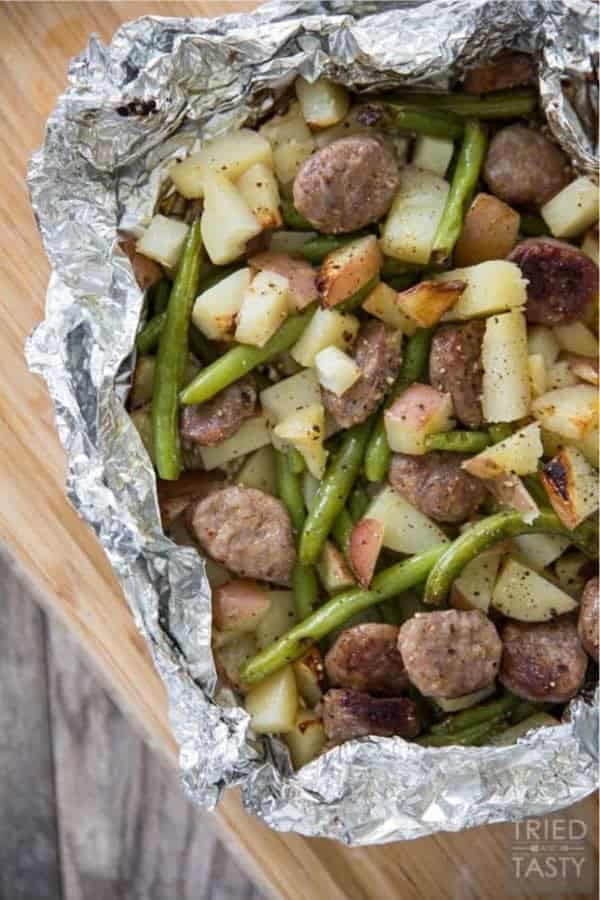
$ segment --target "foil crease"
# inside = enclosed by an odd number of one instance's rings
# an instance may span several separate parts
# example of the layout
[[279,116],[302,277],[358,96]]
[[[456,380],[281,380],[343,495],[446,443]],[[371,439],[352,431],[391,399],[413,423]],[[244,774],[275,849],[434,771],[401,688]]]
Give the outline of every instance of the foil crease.
[[45,319],[27,342],[30,369],[44,376],[53,401],[58,431],[68,457],[67,492],[72,503],[102,543],[168,692],[172,727],[180,748],[181,777],[188,793],[199,804],[213,809],[226,785],[242,784],[245,806],[273,828],[335,838],[352,846],[380,843],[547,812],[570,804],[592,792],[597,784],[598,705],[581,697],[571,703],[567,720],[559,728],[540,731],[507,748],[424,749],[397,738],[364,738],[333,749],[294,775],[282,743],[254,738],[246,714],[227,691],[216,694],[216,673],[210,647],[210,589],[197,551],[175,546],[161,531],[153,468],[123,406],[135,360],[132,350],[144,300],[116,238],[118,229],[136,232],[151,216],[168,162],[199,139],[262,118],[299,72],[311,80],[323,74],[363,92],[402,86],[444,90],[468,68],[508,46],[533,52],[539,63],[539,89],[550,126],[579,171],[596,174],[598,151],[596,140],[598,35],[594,4],[583,0],[507,3],[502,0],[415,0],[353,3],[333,2],[270,2],[254,12],[213,19],[144,17],[120,27],[107,47],[94,38],[70,67],[68,88],[48,121],[44,145],[31,161],[29,180],[32,203],[52,269]]

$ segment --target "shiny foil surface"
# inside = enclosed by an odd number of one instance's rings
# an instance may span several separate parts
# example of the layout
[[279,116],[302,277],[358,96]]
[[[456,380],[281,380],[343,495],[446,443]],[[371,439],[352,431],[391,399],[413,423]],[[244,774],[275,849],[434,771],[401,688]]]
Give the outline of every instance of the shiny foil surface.
[[45,319],[27,343],[29,367],[44,377],[53,401],[58,431],[68,456],[67,492],[72,503],[101,540],[168,691],[172,727],[180,748],[181,775],[187,792],[199,805],[214,808],[225,786],[242,783],[245,806],[273,828],[335,838],[353,846],[380,843],[547,812],[571,804],[593,791],[597,783],[598,707],[582,697],[571,703],[568,720],[558,728],[538,731],[512,747],[424,749],[397,738],[363,738],[333,749],[293,775],[282,743],[252,737],[245,712],[228,692],[216,693],[216,674],[210,647],[211,616],[210,593],[202,559],[194,549],[175,546],[161,531],[153,469],[123,405],[135,359],[132,351],[144,300],[117,240],[117,230],[137,231],[150,219],[167,163],[197,140],[263,117],[300,72],[310,80],[322,74],[362,92],[405,86],[443,90],[467,68],[509,46],[533,52],[539,63],[539,88],[550,127],[580,171],[596,172],[597,80],[592,66],[598,54],[597,11],[588,0],[520,0],[444,0],[352,3],[331,1],[268,3],[253,13],[210,19],[144,17],[120,27],[107,47],[92,37],[86,50],[70,66],[68,87],[48,122],[44,145],[31,162],[29,180],[32,202],[52,268]]

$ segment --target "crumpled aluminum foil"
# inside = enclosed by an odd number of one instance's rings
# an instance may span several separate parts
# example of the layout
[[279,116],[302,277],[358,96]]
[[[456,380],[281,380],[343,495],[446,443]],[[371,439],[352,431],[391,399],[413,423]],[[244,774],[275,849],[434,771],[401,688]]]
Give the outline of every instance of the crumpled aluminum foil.
[[464,69],[508,46],[535,52],[540,64],[540,91],[550,126],[580,170],[596,172],[595,121],[598,97],[590,60],[599,47],[594,4],[585,0],[520,0],[442,0],[350,3],[333,1],[269,3],[255,12],[208,20],[145,17],[120,27],[108,48],[92,37],[85,52],[71,63],[68,88],[49,120],[43,148],[32,160],[29,178],[32,202],[52,268],[45,319],[26,346],[29,366],[45,378],[54,403],[58,431],[68,456],[67,492],[71,501],[102,542],[168,691],[172,728],[179,744],[182,779],[190,796],[201,805],[214,808],[224,787],[241,782],[245,805],[273,828],[336,838],[352,846],[379,843],[546,812],[571,804],[593,791],[597,782],[598,708],[581,697],[572,703],[568,723],[539,732],[509,748],[422,749],[396,738],[364,738],[332,750],[294,775],[282,743],[253,738],[246,713],[225,692],[215,700],[216,675],[210,648],[210,595],[202,561],[193,549],[177,547],[161,533],[153,469],[123,406],[134,362],[132,348],[144,302],[127,260],[117,246],[116,228],[137,229],[151,214],[161,181],[163,163],[198,139],[261,117],[300,72],[310,79],[323,74],[361,90],[408,86],[445,89]]

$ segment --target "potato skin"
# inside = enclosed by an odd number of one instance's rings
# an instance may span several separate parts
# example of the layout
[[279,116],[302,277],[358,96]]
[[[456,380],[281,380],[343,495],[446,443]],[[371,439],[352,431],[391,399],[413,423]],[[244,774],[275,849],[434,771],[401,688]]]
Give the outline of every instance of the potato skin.
[[466,215],[461,233],[455,246],[453,259],[455,266],[460,267],[474,265],[488,260],[505,259],[517,243],[520,220],[519,214],[507,204],[490,194],[479,193],[474,199]]

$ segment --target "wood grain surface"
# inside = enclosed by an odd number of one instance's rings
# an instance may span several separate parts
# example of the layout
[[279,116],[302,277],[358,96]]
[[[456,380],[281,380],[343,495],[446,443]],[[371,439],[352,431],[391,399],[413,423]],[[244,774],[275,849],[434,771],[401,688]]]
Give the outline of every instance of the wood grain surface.
[[[4,127],[0,131],[3,164],[0,174],[3,202],[0,214],[2,301],[2,327],[0,331],[0,535],[36,579],[48,605],[75,634],[105,678],[118,703],[158,749],[175,764],[176,749],[169,729],[164,692],[99,544],[66,501],[63,490],[64,460],[53,425],[51,407],[41,381],[28,373],[22,356],[25,337],[42,317],[48,267],[28,203],[24,179],[28,158],[41,142],[44,123],[66,81],[67,61],[83,49],[91,31],[107,41],[121,22],[143,15],[212,15],[254,7],[255,3],[91,3],[13,3],[0,6],[0,113]],[[230,792],[214,818],[254,874],[280,896],[297,900],[324,898],[328,900],[386,900],[390,898],[498,898],[505,895],[514,829],[510,824],[483,828],[459,835],[441,835],[392,846],[349,851],[332,842],[273,833],[241,811],[237,792]],[[590,799],[577,810],[591,822],[594,805]]]

